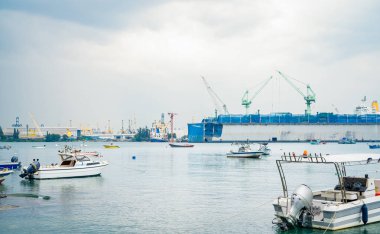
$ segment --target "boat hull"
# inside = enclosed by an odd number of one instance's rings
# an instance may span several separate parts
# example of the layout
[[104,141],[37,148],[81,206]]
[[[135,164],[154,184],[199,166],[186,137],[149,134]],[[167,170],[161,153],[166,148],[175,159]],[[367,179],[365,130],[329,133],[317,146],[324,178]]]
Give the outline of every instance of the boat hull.
[[195,146],[191,144],[190,144],[169,144],[171,147],[176,148],[190,148]]
[[15,162],[17,163],[9,162],[0,162],[0,168],[3,168],[12,169],[10,170],[15,169],[19,169],[21,166],[21,162]]
[[234,158],[261,158],[261,157],[263,154],[263,152],[231,152],[227,154],[227,157]]
[[[320,220],[312,220],[312,224],[310,228],[318,229],[335,231],[349,228],[361,226],[365,225],[362,220],[362,207],[364,203],[368,208],[368,220],[367,224],[379,222],[380,220],[380,196],[375,196],[377,197],[373,197],[350,203],[344,204],[330,205],[325,207],[321,212],[323,218],[320,218]],[[286,212],[286,199],[284,198],[274,200],[273,204],[277,217],[283,217]],[[282,200],[282,202],[278,201]],[[290,199],[289,202],[290,205]]]
[[101,174],[103,168],[109,164],[107,163],[102,163],[101,165],[91,166],[87,166],[65,167],[60,167],[42,168],[31,177],[28,179],[34,179],[38,180],[49,179],[72,178],[83,177],[96,176]]
[[104,148],[108,149],[112,149],[121,148],[118,146],[104,145]]
[[372,149],[380,149],[380,145],[369,145],[369,148]]

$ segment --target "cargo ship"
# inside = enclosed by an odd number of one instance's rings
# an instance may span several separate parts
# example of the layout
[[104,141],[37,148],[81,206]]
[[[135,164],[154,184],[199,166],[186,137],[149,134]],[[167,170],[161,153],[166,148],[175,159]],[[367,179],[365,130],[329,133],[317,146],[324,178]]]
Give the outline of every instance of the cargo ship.
[[354,114],[323,113],[309,114],[276,113],[266,114],[223,114],[203,119],[200,123],[188,123],[188,136],[189,142],[195,143],[208,142],[228,142],[249,141],[294,142],[310,141],[316,139],[323,141],[336,142],[343,138],[355,139],[357,141],[380,141],[380,118],[378,102],[374,101],[371,108],[361,105],[356,108]]

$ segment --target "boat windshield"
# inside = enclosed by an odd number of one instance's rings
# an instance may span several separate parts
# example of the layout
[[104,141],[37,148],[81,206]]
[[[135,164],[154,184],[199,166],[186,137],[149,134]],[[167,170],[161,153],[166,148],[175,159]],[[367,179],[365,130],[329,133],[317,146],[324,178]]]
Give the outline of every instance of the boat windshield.
[[91,161],[90,158],[86,157],[88,156],[81,155],[77,155],[76,158],[77,161],[82,161],[80,162],[85,161]]

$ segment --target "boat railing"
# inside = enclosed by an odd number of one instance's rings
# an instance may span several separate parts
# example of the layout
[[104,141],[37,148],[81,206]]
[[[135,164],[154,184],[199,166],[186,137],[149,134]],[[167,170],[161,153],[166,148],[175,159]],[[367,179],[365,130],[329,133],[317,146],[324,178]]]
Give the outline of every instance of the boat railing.
[[284,152],[284,155],[281,156],[282,161],[291,162],[305,162],[318,163],[322,163],[326,162],[326,160],[321,154],[319,155],[315,154],[313,157],[310,153],[310,155],[300,155],[290,154],[290,152],[287,156]]

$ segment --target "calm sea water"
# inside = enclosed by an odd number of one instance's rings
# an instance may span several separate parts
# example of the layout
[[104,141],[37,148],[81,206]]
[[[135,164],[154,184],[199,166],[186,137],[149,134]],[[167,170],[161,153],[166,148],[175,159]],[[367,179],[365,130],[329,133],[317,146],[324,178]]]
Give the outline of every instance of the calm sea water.
[[[1,193],[29,193],[51,196],[50,200],[20,197],[8,197],[0,200],[0,205],[15,205],[20,207],[13,209],[0,211],[0,233],[221,233],[280,233],[272,224],[273,212],[272,201],[283,193],[275,161],[285,152],[293,152],[302,153],[305,149],[313,152],[326,154],[363,152],[368,153],[380,152],[368,149],[367,144],[346,145],[330,144],[316,146],[303,143],[283,143],[269,144],[273,155],[259,159],[242,159],[226,158],[225,153],[231,149],[231,144],[196,144],[194,148],[182,149],[170,148],[166,143],[119,143],[121,149],[104,149],[101,143],[86,143],[86,151],[100,151],[109,163],[100,177],[35,181],[30,182],[21,179],[17,172],[7,177],[0,189]],[[337,183],[334,168],[323,166],[310,167],[306,165],[288,167],[284,166],[290,192],[300,183],[307,183],[313,189],[332,187]],[[9,159],[16,152],[23,165],[28,165],[35,158],[39,158],[43,165],[59,161],[56,143],[12,143],[12,150],[0,150],[0,161]],[[380,224],[373,224],[365,227],[349,229],[338,233],[380,233]],[[295,230],[287,233],[323,233],[323,231],[307,230]],[[350,169],[353,175],[364,175],[365,171],[359,168]],[[380,168],[373,167],[369,172],[370,176],[380,177],[377,172]],[[35,149],[31,146],[47,144],[46,149]],[[71,144],[80,148],[80,142]],[[134,161],[131,156],[137,156]]]

